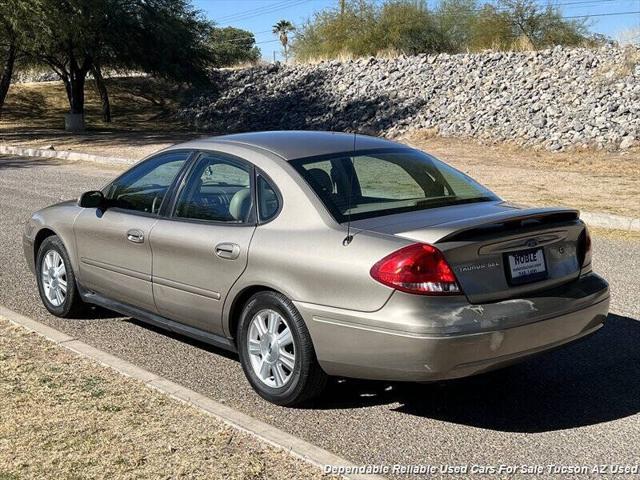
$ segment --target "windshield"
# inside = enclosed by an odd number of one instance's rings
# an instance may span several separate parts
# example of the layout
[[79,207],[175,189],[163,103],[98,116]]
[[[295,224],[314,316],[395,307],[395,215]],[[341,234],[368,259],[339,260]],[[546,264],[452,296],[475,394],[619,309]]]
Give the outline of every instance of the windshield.
[[388,150],[357,151],[327,156],[298,159],[290,162],[313,189],[336,220],[341,223],[346,221],[349,216],[354,220],[411,211],[468,203],[499,200],[494,194],[467,176],[425,153],[409,149]]

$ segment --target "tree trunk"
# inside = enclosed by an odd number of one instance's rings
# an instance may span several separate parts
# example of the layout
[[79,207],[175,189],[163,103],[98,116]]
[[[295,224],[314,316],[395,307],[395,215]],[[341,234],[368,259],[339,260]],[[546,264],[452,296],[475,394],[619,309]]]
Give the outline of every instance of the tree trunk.
[[101,101],[102,105],[102,117],[104,122],[109,123],[112,121],[111,117],[110,102],[106,85],[99,66],[95,65],[92,70],[95,82],[96,88],[100,96]]
[[17,52],[17,46],[13,41],[9,46],[9,47],[3,70],[0,79],[0,116],[1,114],[3,105],[7,95],[10,85],[14,68],[15,60]]
[[70,101],[70,113],[77,114],[84,114],[84,108],[85,94],[84,90],[86,77],[86,71],[77,71],[71,73],[71,77],[69,80],[69,91],[68,93]]
[[69,114],[65,114],[65,130],[72,131],[82,131],[85,129],[84,112],[84,89],[86,78],[87,70],[81,69],[73,69],[72,71],[64,73],[61,77],[63,81],[69,102],[70,107]]

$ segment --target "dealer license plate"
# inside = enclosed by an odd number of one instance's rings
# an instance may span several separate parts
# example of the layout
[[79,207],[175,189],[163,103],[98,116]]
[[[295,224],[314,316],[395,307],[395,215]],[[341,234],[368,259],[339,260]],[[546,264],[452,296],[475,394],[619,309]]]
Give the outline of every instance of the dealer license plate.
[[510,254],[507,254],[509,266],[510,279],[512,284],[521,284],[541,280],[547,277],[547,272],[543,248],[539,248]]

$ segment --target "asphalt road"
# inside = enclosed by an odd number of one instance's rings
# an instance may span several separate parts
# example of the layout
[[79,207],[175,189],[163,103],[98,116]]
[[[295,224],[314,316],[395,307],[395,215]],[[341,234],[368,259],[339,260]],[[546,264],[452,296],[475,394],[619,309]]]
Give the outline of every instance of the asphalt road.
[[205,345],[151,328],[128,318],[110,317],[105,311],[86,319],[63,320],[50,316],[41,305],[34,280],[24,262],[21,246],[22,227],[30,213],[44,206],[105,184],[117,172],[89,165],[0,156],[0,303],[107,351],[301,437],[357,463],[412,464],[561,464],[579,465],[639,463],[640,428],[640,241],[607,236],[594,236],[595,269],[611,281],[613,312],[604,328],[586,340],[501,371],[449,383],[420,385],[349,381],[334,381],[312,408],[286,409],[268,404],[252,392],[235,357]]

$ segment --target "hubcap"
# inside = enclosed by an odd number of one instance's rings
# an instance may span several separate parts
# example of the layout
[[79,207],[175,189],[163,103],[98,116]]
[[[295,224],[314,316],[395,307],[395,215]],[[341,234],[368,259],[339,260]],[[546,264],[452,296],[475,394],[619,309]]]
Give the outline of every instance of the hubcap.
[[54,250],[49,250],[44,256],[42,261],[41,276],[42,283],[45,296],[51,305],[57,307],[63,304],[65,300],[67,292],[67,283],[66,268],[63,260],[60,254]]
[[267,386],[278,388],[286,385],[292,376],[294,370],[296,359],[295,347],[291,331],[287,322],[279,313],[270,309],[266,309],[257,313],[251,321],[248,333],[247,344],[251,365],[256,376]]

